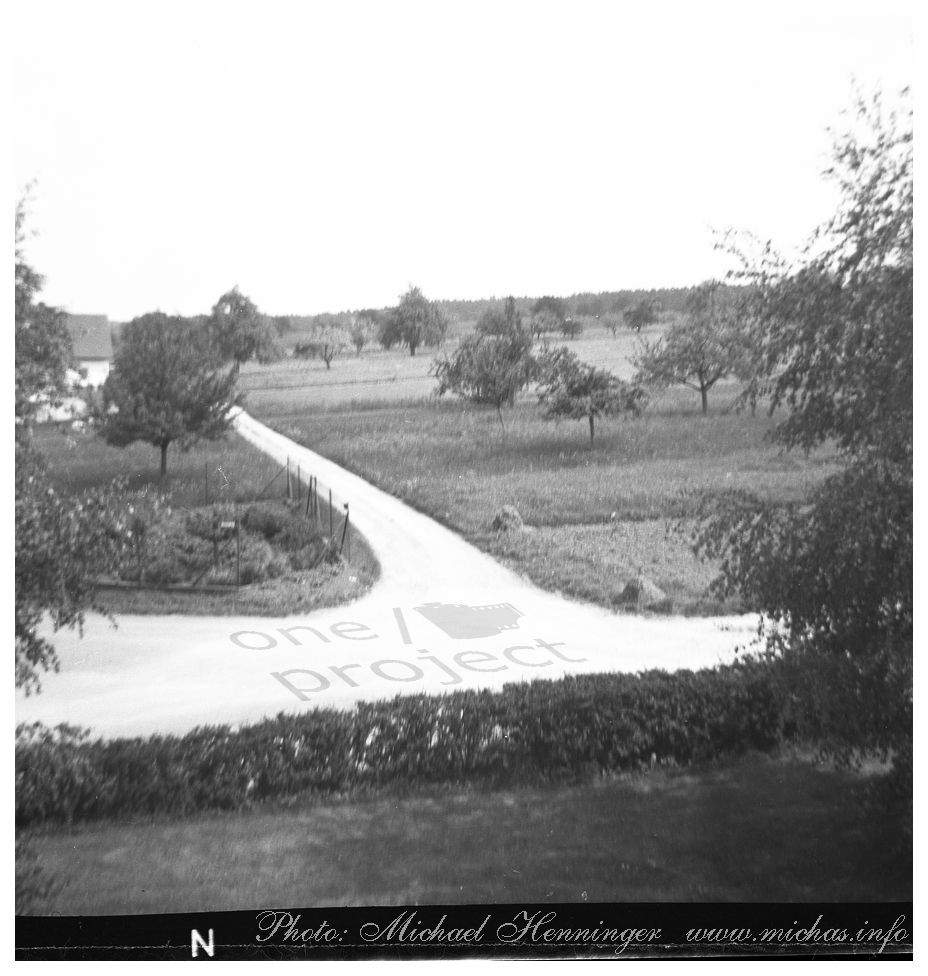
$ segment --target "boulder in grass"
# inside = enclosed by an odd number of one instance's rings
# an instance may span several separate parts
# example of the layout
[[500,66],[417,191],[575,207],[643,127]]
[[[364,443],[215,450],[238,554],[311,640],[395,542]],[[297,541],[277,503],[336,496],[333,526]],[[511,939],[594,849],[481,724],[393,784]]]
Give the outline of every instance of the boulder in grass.
[[625,606],[633,606],[658,612],[669,612],[671,608],[671,600],[656,584],[641,576],[627,583],[617,602]]
[[505,505],[496,512],[490,524],[490,530],[498,532],[518,532],[523,530],[523,522],[518,511],[514,506],[509,505]]

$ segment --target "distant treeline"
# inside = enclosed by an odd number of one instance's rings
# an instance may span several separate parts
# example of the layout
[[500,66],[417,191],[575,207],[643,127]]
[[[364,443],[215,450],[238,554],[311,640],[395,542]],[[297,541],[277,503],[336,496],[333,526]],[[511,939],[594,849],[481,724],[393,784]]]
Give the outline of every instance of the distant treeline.
[[[579,293],[561,299],[568,314],[574,316],[596,316],[611,312],[620,312],[648,299],[658,302],[661,309],[666,312],[683,312],[686,296],[691,292],[692,288],[662,288],[612,291],[597,293]],[[435,304],[446,314],[459,321],[478,320],[487,310],[501,308],[506,296],[492,296],[486,299],[470,300],[435,300]],[[301,332],[311,330],[321,316],[291,315],[274,317],[274,321],[286,322],[290,327],[279,330]],[[376,323],[388,311],[386,307],[382,309],[359,309],[346,313],[356,317],[365,317]],[[540,296],[532,297],[515,297],[516,308],[528,316]]]

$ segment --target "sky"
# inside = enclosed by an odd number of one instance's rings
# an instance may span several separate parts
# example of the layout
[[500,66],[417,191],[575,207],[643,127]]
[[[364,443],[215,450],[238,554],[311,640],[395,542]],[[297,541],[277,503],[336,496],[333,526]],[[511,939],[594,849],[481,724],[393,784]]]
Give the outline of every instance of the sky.
[[835,210],[835,188],[823,179],[834,129],[852,100],[854,80],[864,94],[880,88],[887,99],[913,81],[913,5],[893,2],[649,3],[596,0],[463,2],[197,2],[29,2],[15,19],[15,172],[17,199],[29,185],[27,259],[46,278],[43,301],[120,322],[157,309],[186,316],[208,312],[221,294],[236,285],[267,314],[307,314],[392,305],[413,284],[435,299],[470,299],[688,286],[724,274],[732,259],[714,248],[715,231],[733,226],[795,249]]

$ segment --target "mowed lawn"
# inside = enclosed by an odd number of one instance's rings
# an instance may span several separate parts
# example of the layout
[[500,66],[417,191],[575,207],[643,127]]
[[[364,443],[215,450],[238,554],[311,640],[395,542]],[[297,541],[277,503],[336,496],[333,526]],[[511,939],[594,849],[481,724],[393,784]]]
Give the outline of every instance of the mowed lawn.
[[[248,408],[276,429],[364,477],[441,522],[545,588],[613,607],[626,583],[641,572],[671,596],[674,612],[715,614],[745,610],[737,601],[720,604],[706,592],[718,568],[695,559],[688,543],[689,518],[703,498],[740,488],[776,502],[799,501],[836,466],[835,453],[825,449],[807,457],[799,452],[786,453],[764,440],[780,416],[733,410],[739,386],[722,382],[709,394],[710,415],[701,415],[698,394],[680,387],[655,392],[648,408],[639,418],[619,417],[601,420],[591,447],[586,422],[545,420],[533,396],[526,394],[498,421],[495,411],[453,398],[383,402],[384,384],[370,383],[361,399],[334,406],[328,389],[302,388],[298,408],[290,390],[266,391],[260,398],[251,393]],[[620,359],[630,351],[629,337],[581,340],[567,344],[588,361],[602,362],[602,347]],[[529,531],[498,535],[488,528],[495,513],[505,504],[516,506]]]
[[840,772],[800,754],[751,756],[686,771],[664,771],[600,780],[594,784],[486,792],[453,789],[195,818],[170,822],[87,825],[35,835],[38,869],[54,890],[30,905],[29,914],[123,914],[279,907],[575,902],[702,901],[814,902],[908,900],[912,890],[911,858],[895,847],[899,837],[879,814],[859,803],[873,773]]

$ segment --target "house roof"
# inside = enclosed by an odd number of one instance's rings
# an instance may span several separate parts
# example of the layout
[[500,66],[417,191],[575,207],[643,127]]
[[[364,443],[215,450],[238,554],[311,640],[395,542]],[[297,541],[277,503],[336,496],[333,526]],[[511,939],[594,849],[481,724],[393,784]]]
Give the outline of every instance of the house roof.
[[110,323],[106,315],[80,315],[68,314],[66,322],[72,339],[75,358],[79,360],[111,360],[113,355]]

